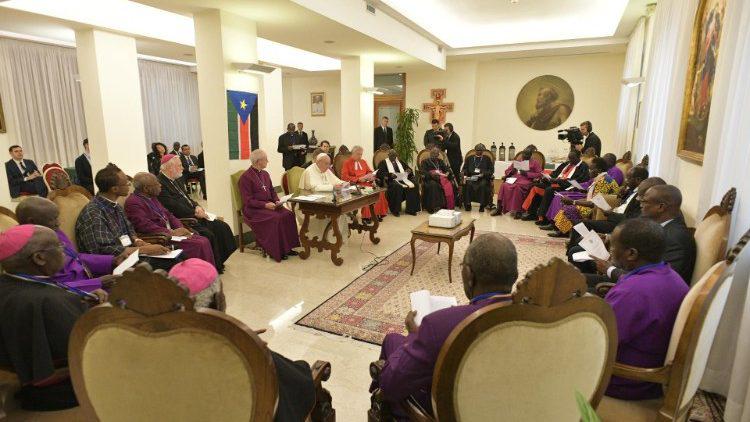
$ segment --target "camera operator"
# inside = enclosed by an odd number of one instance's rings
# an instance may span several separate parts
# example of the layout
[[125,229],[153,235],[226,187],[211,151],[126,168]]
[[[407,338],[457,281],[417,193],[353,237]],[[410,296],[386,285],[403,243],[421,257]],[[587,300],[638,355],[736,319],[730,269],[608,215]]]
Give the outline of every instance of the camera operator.
[[590,121],[585,121],[580,124],[580,130],[583,137],[583,146],[580,151],[583,153],[589,149],[587,148],[594,148],[596,156],[601,156],[601,140],[596,134],[592,132],[592,125]]

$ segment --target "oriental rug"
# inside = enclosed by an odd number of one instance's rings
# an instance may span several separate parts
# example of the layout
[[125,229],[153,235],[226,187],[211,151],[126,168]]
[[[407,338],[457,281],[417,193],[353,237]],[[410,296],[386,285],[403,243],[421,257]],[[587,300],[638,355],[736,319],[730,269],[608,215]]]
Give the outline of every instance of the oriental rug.
[[[414,275],[410,276],[412,257],[409,243],[402,246],[295,323],[299,325],[379,345],[388,332],[404,332],[404,318],[411,308],[409,293],[426,288],[433,295],[457,297],[459,304],[469,303],[463,291],[460,264],[469,242],[467,235],[455,244],[452,271],[453,284],[448,282],[448,246],[442,243],[437,255],[438,245],[417,240],[415,245],[416,251],[416,261]],[[519,278],[536,266],[547,262],[554,257],[565,258],[565,239],[502,233],[514,243],[518,251]],[[483,233],[477,230],[476,237]]]

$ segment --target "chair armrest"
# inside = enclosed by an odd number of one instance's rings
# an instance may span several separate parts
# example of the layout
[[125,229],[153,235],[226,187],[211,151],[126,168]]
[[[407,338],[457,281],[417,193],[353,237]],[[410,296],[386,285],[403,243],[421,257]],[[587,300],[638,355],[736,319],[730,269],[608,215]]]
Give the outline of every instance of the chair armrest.
[[378,380],[381,373],[384,367],[385,361],[385,360],[380,359],[382,360],[375,361],[371,363],[369,367],[369,371],[370,375],[373,380]]
[[607,282],[601,282],[603,283],[598,283],[595,288],[595,293],[596,291],[597,296],[604,298],[609,291],[609,290],[615,286],[615,283]]
[[335,422],[336,418],[336,412],[332,405],[332,398],[330,392],[322,386],[322,382],[327,381],[331,374],[331,364],[326,361],[316,361],[312,366],[312,377],[315,390],[316,401],[306,420],[313,422]]
[[413,397],[410,397],[405,400],[402,405],[406,412],[409,416],[410,421],[415,422],[435,422],[435,419],[427,413],[427,411],[420,406]]
[[312,367],[312,373],[313,381],[316,386],[320,385],[322,382],[326,381],[330,378],[331,372],[331,366],[330,362],[317,360]]
[[667,366],[654,368],[643,368],[615,362],[613,369],[613,376],[617,376],[628,379],[638,381],[651,382],[665,385],[668,381],[671,369],[671,366]]
[[148,243],[155,244],[164,245],[168,245],[171,239],[171,236],[159,233],[138,233],[137,236],[142,240]]

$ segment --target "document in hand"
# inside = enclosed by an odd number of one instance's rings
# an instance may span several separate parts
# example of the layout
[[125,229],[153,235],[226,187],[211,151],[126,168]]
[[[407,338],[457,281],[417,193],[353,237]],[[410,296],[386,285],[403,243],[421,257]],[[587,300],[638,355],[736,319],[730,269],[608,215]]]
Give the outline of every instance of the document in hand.
[[604,243],[597,233],[593,231],[589,231],[583,239],[578,243],[591,257],[595,257],[600,259],[605,260],[609,259],[610,255]]
[[396,172],[394,174],[397,181],[403,181],[408,179],[409,172]]
[[180,255],[183,251],[182,249],[176,249],[174,250],[169,252],[165,254],[159,255],[148,255],[144,254],[143,256],[148,256],[154,258],[169,259],[173,259]]
[[187,236],[171,236],[171,241],[174,242],[180,242],[187,239]]
[[517,178],[513,177],[510,177],[506,178],[505,182],[509,184],[514,184],[516,182]]
[[611,207],[606,200],[601,194],[598,194],[592,198],[592,202],[599,208],[605,211],[608,211],[612,209]]
[[420,325],[423,318],[427,315],[433,312],[453,306],[457,306],[457,301],[455,297],[441,296],[431,296],[429,290],[421,290],[410,293],[411,309],[416,311],[415,322]]
[[211,213],[207,211],[205,211],[206,216],[209,221],[214,221],[216,218],[217,217],[216,214]]
[[139,254],[138,250],[136,250],[128,256],[125,260],[113,270],[112,275],[120,275],[124,273],[124,271],[130,268],[136,264],[139,260]]
[[515,161],[514,160],[513,165],[517,170],[522,171],[527,171],[530,169],[530,165],[529,160],[525,160],[523,161]]
[[577,181],[573,179],[570,179],[568,180],[572,187],[580,190],[584,190],[583,186]]

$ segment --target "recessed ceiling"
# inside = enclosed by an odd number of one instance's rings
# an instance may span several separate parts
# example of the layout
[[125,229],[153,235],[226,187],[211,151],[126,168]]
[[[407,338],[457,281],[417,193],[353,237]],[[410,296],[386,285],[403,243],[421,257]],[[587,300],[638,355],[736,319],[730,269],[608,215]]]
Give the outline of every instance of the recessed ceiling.
[[384,4],[452,48],[458,48],[543,42],[609,37],[615,34],[629,0],[521,0],[515,4],[505,0],[379,0]]

